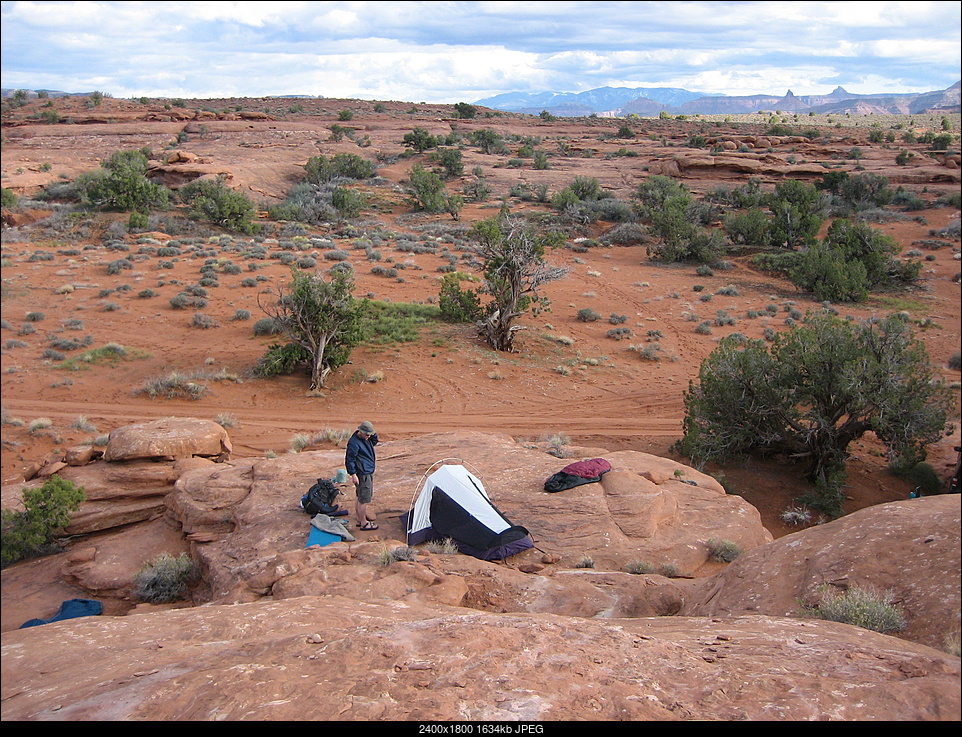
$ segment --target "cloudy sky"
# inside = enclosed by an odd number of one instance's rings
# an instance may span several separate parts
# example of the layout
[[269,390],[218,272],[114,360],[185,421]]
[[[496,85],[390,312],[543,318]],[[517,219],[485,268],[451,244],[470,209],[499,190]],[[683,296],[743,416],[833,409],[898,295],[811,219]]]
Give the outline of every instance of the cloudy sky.
[[945,88],[960,80],[960,2],[679,2],[390,2],[298,2],[283,0],[244,2],[219,0],[191,2],[2,2],[2,87],[80,92],[101,91],[116,97],[230,97],[301,94],[329,97],[448,103],[479,100],[506,91],[576,92],[604,86],[675,87],[712,94],[827,94],[840,85],[851,93],[918,92]]

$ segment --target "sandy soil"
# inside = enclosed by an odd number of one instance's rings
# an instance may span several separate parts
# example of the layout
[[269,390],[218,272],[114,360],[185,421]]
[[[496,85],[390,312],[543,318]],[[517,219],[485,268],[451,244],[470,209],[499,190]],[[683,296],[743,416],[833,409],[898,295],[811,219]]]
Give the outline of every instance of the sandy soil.
[[[228,423],[237,457],[288,452],[296,435],[354,428],[362,420],[374,421],[383,440],[459,428],[504,433],[525,441],[564,435],[570,446],[634,449],[668,456],[681,431],[684,391],[720,338],[733,331],[760,339],[765,328],[783,329],[788,309],[817,306],[788,283],[752,269],[744,257],[710,276],[699,276],[692,265],[663,265],[650,261],[644,247],[594,247],[583,253],[565,247],[548,254],[550,263],[570,266],[570,275],[546,288],[552,311],[524,318],[518,353],[496,354],[480,342],[472,327],[440,324],[425,328],[418,342],[358,348],[321,393],[310,394],[306,375],[266,380],[248,374],[273,339],[253,335],[253,324],[264,315],[256,303],[260,289],[289,280],[289,267],[270,259],[253,273],[235,251],[222,248],[218,255],[244,265],[242,274],[221,274],[202,311],[218,324],[208,329],[192,327],[193,310],[173,310],[168,300],[199,279],[207,257],[185,254],[174,259],[172,269],[160,269],[156,256],[134,259],[134,268],[111,276],[106,265],[138,250],[137,237],[128,238],[129,254],[110,251],[103,244],[104,217],[54,226],[46,211],[20,212],[4,232],[2,391],[2,483],[21,481],[24,468],[53,449],[90,441],[120,425],[167,416],[217,417]],[[231,175],[232,184],[263,202],[281,199],[309,156],[343,150],[383,159],[380,185],[369,189],[378,211],[364,216],[352,236],[435,226],[440,233],[495,214],[509,188],[522,180],[557,191],[578,176],[593,176],[624,200],[649,173],[648,165],[681,152],[692,125],[671,121],[641,121],[647,134],[628,141],[598,136],[616,130],[615,120],[556,121],[512,117],[454,121],[427,107],[409,114],[410,104],[395,104],[382,113],[371,113],[369,103],[323,100],[301,114],[264,121],[206,121],[204,131],[187,135],[178,147],[211,160]],[[549,171],[505,167],[504,159],[465,149],[465,169],[481,166],[496,196],[489,203],[465,207],[460,224],[445,216],[414,216],[398,188],[414,160],[401,158],[401,136],[417,124],[436,132],[494,127],[508,135],[537,136],[551,152],[558,138],[592,150],[594,156],[552,157]],[[143,108],[124,101],[106,101],[114,107],[86,125],[36,125],[22,119],[6,120],[2,182],[22,195],[92,167],[116,149],[150,146],[161,151],[186,127],[184,121],[142,120]],[[957,244],[925,252],[925,270],[919,289],[900,298],[876,297],[864,304],[840,306],[841,314],[864,317],[908,309],[935,365],[958,387],[959,371],[946,367],[961,346]],[[379,247],[383,265],[404,265],[397,279],[374,274],[363,250],[351,250],[359,295],[408,302],[436,300],[444,255],[401,253],[388,238]],[[775,536],[789,531],[778,517],[804,487],[793,468],[755,461],[746,467],[719,469],[730,489],[755,503]],[[869,437],[855,447],[849,483],[850,509],[908,496],[906,484],[886,473],[879,446]],[[70,371],[48,353],[52,341],[87,338],[92,348],[115,342],[127,348],[128,358],[113,364],[80,364]],[[881,227],[909,251],[959,214],[953,209],[933,208]],[[147,382],[172,373],[202,375],[209,392],[197,400],[152,399],[140,392]],[[850,129],[830,145],[787,147],[776,154],[838,162],[838,152],[852,149]],[[683,179],[694,192],[739,185],[748,175],[713,170]],[[328,142],[329,128],[348,104],[358,109],[349,125],[368,141]],[[862,140],[864,169],[890,172],[895,151]],[[930,461],[945,477],[956,462],[957,433],[932,448]],[[710,335],[697,334],[691,313],[712,320],[720,309],[737,318],[735,326],[714,327]],[[610,315],[626,316],[633,338],[619,341],[608,336]],[[930,198],[959,184],[937,180],[905,187]],[[310,231],[350,250],[353,237],[328,227]],[[661,348],[659,361],[644,360],[635,349],[653,335]],[[600,236],[611,224],[602,223],[571,231],[571,238]],[[159,246],[176,236],[157,232],[140,236]],[[581,308],[592,308],[602,319],[586,323],[576,317]],[[775,317],[750,317],[771,303],[780,306]],[[254,288],[240,283],[252,274],[267,280]],[[545,207],[513,199],[512,210]],[[627,146],[640,155],[604,157]],[[717,293],[729,284],[737,288],[735,297]],[[250,320],[233,320],[239,309],[250,311]],[[763,183],[770,187],[780,176],[766,173]],[[79,106],[63,116],[86,114]]]

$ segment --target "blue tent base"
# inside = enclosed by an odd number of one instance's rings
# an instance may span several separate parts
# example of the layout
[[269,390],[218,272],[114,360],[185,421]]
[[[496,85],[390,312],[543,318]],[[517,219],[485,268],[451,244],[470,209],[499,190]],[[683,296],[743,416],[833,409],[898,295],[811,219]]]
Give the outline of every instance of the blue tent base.
[[334,534],[320,530],[312,526],[305,547],[320,546],[325,546],[335,542],[341,542],[342,538]]
[[83,599],[72,599],[63,602],[57,614],[48,620],[38,619],[27,620],[20,628],[25,628],[42,625],[63,620],[89,616],[96,616],[102,614],[103,609],[102,605],[99,601]]

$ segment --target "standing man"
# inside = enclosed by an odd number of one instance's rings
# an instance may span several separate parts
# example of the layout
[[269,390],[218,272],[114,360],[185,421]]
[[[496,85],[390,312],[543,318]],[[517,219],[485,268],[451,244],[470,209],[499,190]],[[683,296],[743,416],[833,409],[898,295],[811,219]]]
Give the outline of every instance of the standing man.
[[363,421],[347,443],[345,458],[345,468],[356,490],[356,506],[357,526],[363,530],[375,530],[379,527],[368,515],[367,505],[373,500],[373,476],[376,465],[375,447],[378,442],[378,437],[371,422]]

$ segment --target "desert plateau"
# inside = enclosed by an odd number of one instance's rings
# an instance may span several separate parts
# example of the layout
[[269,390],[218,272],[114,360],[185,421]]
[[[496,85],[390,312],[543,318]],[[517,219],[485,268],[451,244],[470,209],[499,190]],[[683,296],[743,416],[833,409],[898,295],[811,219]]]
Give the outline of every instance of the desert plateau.
[[[2,481],[4,509],[17,508],[24,491],[56,473],[88,490],[58,553],[15,563],[2,569],[3,720],[391,720],[395,721],[840,720],[957,721],[960,717],[960,495],[947,493],[960,456],[960,114],[755,115],[640,117],[521,115],[481,107],[462,117],[454,105],[341,99],[99,100],[66,96],[3,107],[2,182],[17,200],[3,211]],[[868,433],[849,448],[843,516],[791,515],[811,486],[796,466],[779,457],[697,468],[678,452],[689,384],[725,335],[765,341],[826,304],[754,260],[761,249],[732,245],[712,268],[655,258],[645,222],[628,216],[640,185],[656,176],[682,183],[706,208],[749,182],[768,192],[787,180],[821,184],[827,172],[874,175],[914,204],[873,209],[867,222],[899,244],[898,262],[922,264],[914,285],[831,306],[841,316],[861,321],[903,312],[955,399],[954,415],[926,458],[940,485],[917,499],[911,482],[890,472],[883,444]],[[564,240],[543,257],[566,274],[540,288],[550,309],[521,316],[513,352],[493,351],[473,324],[425,317],[411,336],[370,335],[313,391],[306,371],[263,378],[254,369],[278,336],[258,331],[264,291],[289,283],[293,266],[322,274],[347,261],[354,271],[356,299],[435,308],[443,275],[455,269],[480,280],[472,255],[472,224],[503,212],[560,230]],[[534,548],[500,562],[406,546],[403,520],[427,470],[447,458],[475,468],[497,508],[531,533]],[[150,177],[174,191],[197,179],[217,179],[256,204],[252,229],[241,233],[192,216],[176,201],[131,228],[130,212],[88,209],[55,194],[118,151],[149,150]],[[372,421],[379,435],[373,532],[353,526],[353,491],[342,487],[353,539],[306,549],[310,520],[297,506],[312,481],[343,469],[345,440],[361,421]],[[351,183],[365,203],[354,216],[307,223],[273,217],[313,157],[353,154],[374,164],[375,176]],[[893,635],[798,615],[823,587],[884,589],[906,611],[907,626]],[[411,167],[438,168],[437,147],[417,151],[404,137],[420,129],[461,153],[464,168],[444,179],[446,193],[460,196],[457,212],[424,212],[410,198]],[[101,458],[108,438],[133,425],[161,436],[194,420],[224,451]],[[137,572],[162,553],[190,556],[199,571],[185,601],[145,604],[133,595]],[[620,219],[572,216],[552,207],[552,197],[578,180],[595,180]],[[613,468],[601,481],[550,495],[543,482],[572,461],[604,457]],[[51,618],[70,599],[98,599],[104,614],[20,629],[27,620]],[[172,376],[187,377],[197,394],[171,397],[150,390]],[[711,557],[710,542],[728,540],[743,552],[730,562]],[[191,310],[174,302],[188,287],[204,299]],[[924,142],[948,129],[954,138],[945,151]],[[479,147],[477,131],[494,131],[502,147]],[[122,347],[112,358],[89,358],[104,345]],[[707,227],[722,230],[720,206]]]

